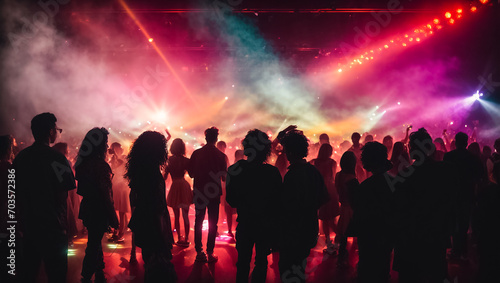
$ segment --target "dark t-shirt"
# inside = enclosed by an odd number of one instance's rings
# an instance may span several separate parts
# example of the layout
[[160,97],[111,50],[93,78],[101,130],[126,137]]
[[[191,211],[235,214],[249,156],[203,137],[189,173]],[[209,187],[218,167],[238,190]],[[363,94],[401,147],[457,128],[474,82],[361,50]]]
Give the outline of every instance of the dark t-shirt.
[[272,223],[276,218],[276,211],[281,185],[281,176],[279,170],[274,166],[267,164],[254,164],[245,160],[241,160],[229,167],[227,178],[226,189],[227,193],[226,198],[228,204],[233,208],[237,208],[238,216],[238,223],[259,225],[262,227]]
[[[166,173],[168,173],[171,175],[172,179],[177,179],[184,178],[184,176],[188,168],[189,163],[189,159],[183,156],[179,156],[175,155],[169,158],[168,161],[166,168]],[[166,176],[165,174],[165,178],[166,180]]]
[[40,143],[35,142],[33,145],[21,151],[17,156],[13,162],[13,167],[16,171],[16,187],[19,207],[21,214],[21,225],[26,238],[46,236],[50,237],[55,234],[66,233],[67,219],[67,201],[68,191],[76,188],[73,172],[69,163],[64,155],[48,146]]
[[199,149],[194,151],[190,159],[188,170],[189,174],[194,180],[193,188],[194,192],[194,200],[195,206],[203,206],[208,204],[208,201],[220,201],[220,196],[222,195],[221,178],[225,178],[227,172],[226,155],[219,150],[213,145],[208,144]]
[[483,174],[482,170],[483,168],[480,159],[465,149],[458,149],[448,152],[444,156],[444,161],[452,163],[455,167],[455,172],[459,181],[457,194],[459,205],[464,209],[469,209],[474,199],[474,193],[475,185],[479,182],[480,178]]
[[281,235],[280,243],[284,249],[297,248],[306,248],[310,249],[316,245],[318,230],[318,211],[319,207],[329,201],[329,195],[322,176],[318,170],[312,165],[304,161],[290,165],[284,179],[282,192],[280,198],[280,209],[281,215],[280,219]]

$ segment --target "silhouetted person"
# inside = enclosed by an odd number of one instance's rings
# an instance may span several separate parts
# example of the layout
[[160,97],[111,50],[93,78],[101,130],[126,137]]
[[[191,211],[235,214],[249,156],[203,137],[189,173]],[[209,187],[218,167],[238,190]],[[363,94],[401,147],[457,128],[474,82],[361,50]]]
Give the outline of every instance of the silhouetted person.
[[[14,282],[15,276],[7,272],[11,269],[6,267],[10,260],[6,258],[10,255],[10,248],[8,245],[8,239],[10,236],[10,231],[7,230],[8,226],[8,200],[14,198],[16,194],[8,191],[16,191],[11,189],[15,188],[15,182],[9,182],[9,175],[13,176],[12,164],[11,164],[13,140],[12,136],[8,135],[0,136],[0,188],[1,188],[0,192],[2,196],[0,199],[0,253],[2,257],[0,260],[0,282]],[[19,236],[18,232],[15,236]]]
[[[219,214],[220,197],[222,193],[221,181],[225,181],[227,170],[227,156],[214,146],[217,141],[219,132],[217,128],[212,127],[205,130],[205,137],[207,144],[200,149],[195,150],[191,156],[188,172],[191,177],[194,178],[193,193],[194,193],[193,200],[196,212],[194,229],[195,237],[195,247],[197,254],[196,261],[201,262],[216,262],[219,258],[214,254],[215,240],[217,233],[217,225]],[[202,224],[208,209],[208,216],[209,228],[207,244],[207,254],[203,253],[202,236]]]
[[92,277],[95,273],[95,282],[105,282],[103,253],[101,242],[105,232],[111,227],[116,229],[119,225],[113,202],[112,179],[113,174],[109,165],[106,161],[108,135],[108,131],[103,128],[93,128],[86,135],[81,145],[75,167],[75,174],[78,181],[78,188],[77,193],[83,197],[80,206],[79,217],[82,221],[88,232],[88,240],[82,267],[82,282],[91,282]]
[[56,126],[57,118],[51,113],[43,113],[34,117],[31,122],[31,128],[35,143],[22,151],[14,158],[13,167],[16,171],[17,204],[21,213],[19,223],[23,230],[23,260],[24,258],[23,282],[35,282],[41,262],[43,261],[49,282],[66,282],[68,241],[67,236],[67,201],[68,191],[76,187],[73,173],[65,156],[52,148],[48,145],[55,142],[58,133],[63,131]]
[[356,175],[358,180],[361,182],[365,180],[366,176],[365,171],[361,162],[361,154],[363,145],[360,142],[361,135],[359,133],[355,132],[351,135],[352,145],[349,149],[349,151],[353,151],[357,158]]
[[393,151],[391,155],[391,159],[390,159],[393,165],[393,167],[389,170],[389,174],[393,176],[395,176],[400,172],[404,170],[411,165],[409,158],[409,155],[405,145],[403,142],[396,142],[393,147]]
[[266,282],[267,267],[268,265],[267,256],[271,253],[272,241],[277,232],[277,208],[282,179],[278,169],[271,165],[265,163],[271,152],[271,142],[266,133],[256,129],[248,132],[242,143],[248,160],[241,160],[229,167],[227,178],[227,203],[238,210],[236,237],[236,246],[238,254],[236,282],[248,282],[252,252],[255,245],[255,267],[252,274],[252,282]]
[[125,172],[126,156],[123,155],[124,151],[120,143],[115,142],[110,145],[109,153],[111,154],[110,166],[114,174],[112,182],[113,186],[113,192],[114,208],[118,211],[119,219],[119,225],[118,229],[115,229],[112,237],[107,241],[113,241],[117,243],[124,243],[124,235],[127,229],[128,224],[127,213],[130,213],[130,209],[129,196],[130,190],[124,176]]
[[494,147],[494,151],[488,159],[486,163],[487,167],[488,176],[491,182],[495,182],[494,178],[493,177],[493,168],[495,164],[500,162],[500,138],[499,138],[495,140]]
[[[332,241],[330,236],[330,232],[334,232],[337,233],[337,227],[334,219],[340,214],[339,200],[337,192],[335,188],[334,178],[336,173],[337,167],[336,161],[331,158],[333,151],[331,144],[322,144],[319,150],[317,158],[312,160],[311,162],[318,170],[321,174],[327,188],[330,200],[319,209],[318,217],[322,222],[322,228],[325,235],[326,248],[322,251],[331,255],[336,253],[336,247]],[[336,238],[337,241],[340,240]]]
[[[189,233],[190,229],[189,216],[189,207],[193,201],[193,193],[190,185],[185,178],[189,163],[189,159],[185,157],[186,151],[186,147],[184,141],[179,138],[174,139],[170,148],[170,151],[172,155],[169,159],[165,171],[165,180],[170,173],[172,179],[172,183],[167,198],[167,205],[171,207],[174,213],[174,222],[178,238],[177,245],[183,247],[189,247]],[[182,236],[180,222],[180,212],[182,214],[184,225],[184,232],[185,236]]]
[[479,275],[478,282],[484,283],[495,282],[498,280],[498,268],[500,265],[500,242],[498,238],[500,231],[498,224],[500,220],[500,163],[496,163],[493,168],[492,174],[494,183],[492,182],[478,194],[478,218],[477,216],[478,237]]
[[392,150],[394,142],[393,141],[393,137],[389,135],[388,135],[383,138],[383,142],[382,142],[384,146],[386,146],[388,154],[389,159],[391,158],[392,154]]
[[356,157],[352,151],[347,151],[341,156],[340,163],[341,171],[336,174],[335,181],[335,186],[337,190],[341,206],[340,209],[340,215],[337,227],[337,236],[339,239],[339,256],[338,265],[343,266],[347,265],[348,254],[347,249],[347,233],[348,227],[353,215],[350,197],[350,189],[349,184],[354,182],[354,186],[359,185],[356,179],[356,175],[355,171],[356,165]]
[[[78,215],[75,215],[75,211],[79,210],[75,207],[79,205],[78,197],[76,194],[75,190],[68,191],[67,206],[67,227],[68,243],[69,247],[73,247],[73,239],[77,236],[78,232],[76,221]],[[69,154],[68,145],[67,143],[60,142],[53,145],[52,147],[56,150],[61,153],[68,159]]]
[[311,249],[316,246],[318,234],[318,208],[329,200],[328,192],[324,183],[323,178],[318,170],[312,165],[306,162],[305,158],[308,153],[308,141],[302,132],[296,130],[295,127],[288,127],[286,130],[279,133],[278,137],[283,147],[290,165],[284,179],[283,190],[280,199],[280,229],[279,248],[280,254],[279,269],[282,282],[305,282],[307,276],[306,272],[307,260]]
[[444,155],[447,151],[445,144],[442,138],[437,138],[434,140],[434,144],[436,149],[434,152],[433,156],[434,160],[439,161],[443,161]]
[[368,142],[363,148],[361,159],[364,169],[373,174],[356,188],[351,190],[353,214],[353,218],[351,224],[355,226],[353,231],[358,238],[359,257],[358,268],[358,282],[388,282],[389,279],[391,256],[393,246],[394,226],[394,198],[392,190],[386,178],[386,173],[392,166],[390,162],[387,158],[387,148],[383,145],[377,142]]
[[167,207],[165,195],[165,182],[160,169],[166,163],[168,153],[166,147],[167,141],[163,135],[157,132],[145,131],[134,142],[127,158],[126,171],[125,177],[129,180],[129,186],[131,190],[131,203],[134,207],[129,226],[134,234],[135,244],[142,249],[142,257],[144,261],[144,282],[176,282],[176,275],[174,267],[171,262],[172,256],[171,250],[174,242],[172,232],[169,212]]
[[[234,243],[234,235],[232,231],[233,223],[233,214],[235,214],[235,209],[230,206],[226,201],[226,182],[222,180],[221,184],[222,188],[222,198],[221,203],[224,209],[224,213],[226,216],[226,220],[228,232],[228,235]],[[216,146],[221,152],[225,154],[227,146],[226,142],[222,141],[217,141]],[[226,154],[226,163],[228,167],[230,164],[228,158]]]
[[455,167],[455,171],[457,175],[459,182],[455,189],[457,193],[457,210],[455,231],[453,235],[453,247],[449,257],[455,258],[459,258],[463,260],[467,259],[467,237],[474,198],[474,189],[480,178],[482,166],[479,158],[475,156],[467,150],[468,138],[467,134],[460,132],[455,135],[455,141],[456,149],[446,153],[444,156],[444,161],[452,163]]
[[409,137],[409,143],[411,155],[414,160],[413,165],[400,172],[392,182],[396,189],[395,194],[397,205],[396,215],[397,219],[397,230],[394,253],[394,270],[399,271],[399,282],[443,282],[447,277],[446,249],[450,246],[450,240],[453,221],[453,189],[450,185],[455,184],[455,178],[451,173],[450,166],[433,158],[435,149],[432,139],[425,129],[421,128],[416,132],[411,133]]

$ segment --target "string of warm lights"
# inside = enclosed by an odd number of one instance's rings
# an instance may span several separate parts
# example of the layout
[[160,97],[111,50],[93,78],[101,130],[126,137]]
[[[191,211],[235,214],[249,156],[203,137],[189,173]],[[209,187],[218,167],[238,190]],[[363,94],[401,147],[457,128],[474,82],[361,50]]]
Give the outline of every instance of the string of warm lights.
[[341,73],[354,67],[373,60],[380,54],[392,49],[399,47],[408,47],[422,42],[423,40],[432,36],[437,32],[441,30],[446,26],[451,26],[458,20],[463,19],[464,15],[471,14],[477,12],[478,7],[485,6],[490,0],[479,0],[478,4],[483,4],[480,6],[475,4],[471,4],[470,9],[457,8],[456,10],[447,10],[441,17],[437,17],[425,24],[416,27],[403,35],[398,36],[382,42],[378,47],[372,48],[364,53],[351,58],[347,63],[338,63],[338,72]]

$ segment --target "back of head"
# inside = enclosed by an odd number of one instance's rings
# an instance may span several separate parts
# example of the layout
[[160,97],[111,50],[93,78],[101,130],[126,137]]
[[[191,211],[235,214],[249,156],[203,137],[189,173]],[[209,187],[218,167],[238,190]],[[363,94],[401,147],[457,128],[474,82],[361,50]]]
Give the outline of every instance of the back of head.
[[467,148],[468,142],[468,135],[462,132],[460,132],[455,135],[455,144],[457,149],[463,149]]
[[249,131],[242,142],[244,150],[244,155],[246,155],[249,162],[264,163],[271,154],[271,142],[267,134],[257,129]]
[[286,133],[286,134],[280,141],[284,148],[287,157],[290,162],[296,161],[305,158],[308,154],[308,148],[309,144],[307,139],[302,131],[294,130]]
[[244,150],[239,149],[237,150],[236,150],[234,154],[234,159],[236,163],[238,161],[244,159]]
[[50,135],[50,131],[56,127],[56,124],[57,120],[54,114],[46,112],[36,115],[31,121],[31,130],[35,141],[41,141],[49,137]]
[[392,144],[393,143],[393,139],[392,136],[388,135],[383,138],[383,143],[384,145],[388,144]]
[[355,174],[356,161],[356,157],[353,151],[346,151],[342,156],[340,160],[340,165],[342,170],[347,172],[348,173]]
[[390,166],[390,161],[387,160],[387,148],[382,144],[378,142],[369,142],[364,145],[362,150],[361,159],[363,166],[367,171],[372,172],[384,172],[390,169],[393,166]]
[[354,132],[351,136],[351,139],[353,143],[359,143],[359,141],[361,137],[361,136],[358,132]]
[[218,138],[219,132],[218,128],[214,127],[211,127],[205,130],[205,138],[207,142],[207,143],[211,144],[215,144],[217,142]]
[[107,145],[109,132],[104,128],[99,128],[95,127],[88,132],[84,138],[80,147],[76,163],[75,168],[85,162],[89,160],[93,160],[97,159],[104,160],[106,156],[107,150]]
[[326,133],[322,133],[319,137],[319,140],[320,144],[323,144],[331,142],[329,141],[329,137]]
[[468,149],[469,153],[470,152],[475,156],[479,157],[480,159],[481,155],[481,151],[479,143],[475,142],[474,142],[470,144],[467,149]]
[[135,140],[127,157],[128,161],[126,165],[126,177],[131,181],[136,178],[145,177],[155,173],[157,168],[158,169],[166,163],[168,152],[166,148],[167,142],[165,137],[161,133],[154,131],[145,131]]
[[500,153],[500,138],[499,138],[495,140],[494,147],[496,151],[496,152]]
[[227,145],[225,141],[218,141],[216,145],[216,146],[220,151],[225,152],[225,151],[227,147]]
[[365,139],[365,143],[374,141],[374,139],[373,135],[370,134],[366,136]]
[[484,146],[483,149],[482,153],[484,153],[482,154],[488,157],[491,156],[492,152],[492,149],[488,146]]
[[170,147],[170,151],[172,155],[181,156],[185,156],[186,152],[186,148],[185,144],[183,140],[179,138],[175,138],[177,139],[174,139]]
[[0,136],[0,160],[5,160],[10,159],[12,152],[13,141],[13,137],[9,135],[3,135],[5,136]]
[[333,149],[331,145],[329,144],[322,144],[318,152],[317,160],[324,160],[328,159],[332,156],[333,152]]
[[403,154],[405,150],[405,146],[403,142],[397,141],[399,142],[394,143],[393,149],[391,157],[391,159],[393,162],[400,159],[398,158]]
[[432,138],[425,128],[421,128],[416,131],[417,132],[412,132],[409,137],[410,152],[410,156],[413,157],[415,156],[415,153],[419,152],[424,154],[424,156],[430,156],[434,153],[435,149],[435,146],[433,142]]

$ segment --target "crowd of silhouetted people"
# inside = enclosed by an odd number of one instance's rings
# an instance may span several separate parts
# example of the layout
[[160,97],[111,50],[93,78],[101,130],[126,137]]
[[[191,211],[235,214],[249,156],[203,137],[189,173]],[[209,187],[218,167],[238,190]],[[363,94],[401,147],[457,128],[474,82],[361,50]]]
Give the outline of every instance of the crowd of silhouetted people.
[[[227,145],[218,139],[219,129],[212,127],[205,130],[205,144],[187,157],[186,142],[176,137],[167,150],[171,135],[147,130],[136,138],[127,154],[119,142],[108,145],[109,132],[104,128],[90,128],[79,146],[76,158],[68,158],[68,144],[55,142],[61,130],[53,113],[41,113],[31,120],[34,144],[18,151],[12,136],[0,136],[1,216],[2,282],[36,282],[42,261],[49,282],[67,282],[68,248],[80,230],[88,237],[81,273],[81,282],[106,282],[102,239],[121,244],[129,227],[132,232],[130,263],[137,263],[135,246],[140,247],[144,264],[144,282],[177,282],[177,275],[172,260],[172,246],[189,247],[189,208],[194,204],[194,245],[197,264],[218,262],[218,256],[213,252],[218,235],[219,209],[224,208],[229,236],[235,243],[238,254],[236,282],[266,282],[269,255],[273,254],[273,264],[277,263],[282,282],[306,282],[308,278],[308,258],[321,233],[325,238],[324,256],[337,258],[335,269],[349,266],[348,238],[352,237],[358,252],[356,280],[360,282],[389,282],[391,270],[397,271],[399,282],[453,282],[448,273],[448,262],[466,263],[470,256],[469,247],[476,246],[479,263],[477,282],[496,282],[500,265],[500,138],[495,141],[493,149],[470,139],[467,134],[460,132],[450,141],[446,133],[435,139],[423,128],[413,131],[408,126],[405,139],[395,142],[392,136],[385,136],[380,144],[370,135],[352,134],[351,141],[344,141],[334,149],[327,134],[320,134],[318,143],[313,144],[296,126],[289,126],[271,140],[270,135],[258,129],[249,130],[243,139],[231,165],[225,152]],[[5,258],[12,248],[16,249],[16,277],[9,273],[9,259]],[[13,207],[16,221],[15,236],[10,235],[7,210]],[[205,249],[202,240],[203,220],[208,213],[208,236]],[[236,214],[237,226],[233,235],[232,218]],[[6,186],[15,178],[15,192]],[[16,247],[9,246],[8,238],[15,238]],[[168,207],[175,213],[173,226]],[[251,271],[251,261],[255,250],[255,265]],[[170,175],[171,185],[167,188],[166,181]]]

